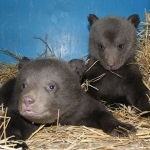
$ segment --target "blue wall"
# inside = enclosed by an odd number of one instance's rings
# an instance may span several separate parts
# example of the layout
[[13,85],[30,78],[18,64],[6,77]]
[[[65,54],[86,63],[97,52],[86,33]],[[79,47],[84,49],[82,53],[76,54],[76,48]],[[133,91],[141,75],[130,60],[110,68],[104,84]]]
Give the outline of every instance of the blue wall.
[[[144,9],[150,11],[150,0],[0,0],[0,47],[6,48],[19,55],[28,57],[33,58],[37,57],[37,54],[41,54],[45,49],[45,44],[39,40],[33,39],[33,36],[38,36],[44,39],[47,34],[48,36],[48,43],[55,52],[57,56],[67,60],[74,58],[79,58],[88,53],[88,43],[89,25],[87,19],[88,14],[93,13],[100,17],[103,17],[109,15],[117,15],[127,17],[131,14],[136,13],[140,15],[142,22],[145,18],[144,13]],[[14,62],[14,60],[10,57],[0,53],[0,61],[9,62]]]

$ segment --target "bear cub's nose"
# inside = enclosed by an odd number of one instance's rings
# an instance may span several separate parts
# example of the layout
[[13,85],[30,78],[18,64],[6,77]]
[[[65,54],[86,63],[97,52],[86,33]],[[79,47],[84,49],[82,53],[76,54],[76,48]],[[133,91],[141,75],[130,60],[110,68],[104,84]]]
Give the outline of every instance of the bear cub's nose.
[[115,67],[115,63],[107,63],[107,65],[110,69],[110,70],[114,68]]
[[26,96],[24,98],[23,96],[22,103],[23,103],[27,106],[28,106],[34,103],[35,101],[32,97]]

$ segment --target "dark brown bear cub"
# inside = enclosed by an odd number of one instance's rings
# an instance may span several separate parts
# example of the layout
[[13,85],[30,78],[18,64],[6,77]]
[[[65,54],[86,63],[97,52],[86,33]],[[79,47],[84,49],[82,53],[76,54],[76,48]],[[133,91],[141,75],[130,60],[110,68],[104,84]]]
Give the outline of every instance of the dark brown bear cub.
[[[105,100],[108,104],[121,103],[129,105],[134,106],[141,111],[150,111],[150,106],[147,95],[149,91],[142,81],[142,76],[139,70],[139,68],[135,61],[134,56],[135,56],[137,39],[136,36],[136,28],[140,21],[138,15],[131,15],[128,19],[119,17],[113,17],[99,18],[93,14],[90,14],[88,18],[89,22],[91,26],[89,37],[89,50],[90,48],[89,62],[86,68],[90,68],[85,74],[83,81],[87,80],[89,81],[103,74],[105,74],[103,78],[94,82],[90,83],[91,85],[88,89],[88,93],[98,100]],[[146,114],[150,116],[150,113]]]
[[[8,101],[3,100],[4,106],[8,108],[8,114],[11,118],[8,126],[6,132],[7,136],[15,135],[14,139],[22,139],[24,140],[28,138],[32,132],[36,130],[40,124],[55,124],[58,114],[59,109],[59,123],[62,125],[83,125],[87,126],[101,129],[108,134],[115,136],[127,136],[131,132],[136,132],[135,128],[132,125],[124,123],[116,119],[105,107],[100,102],[96,101],[82,90],[81,86],[79,82],[79,76],[75,73],[75,69],[72,70],[72,64],[55,59],[42,59],[28,62],[20,69],[16,80],[17,81],[13,80],[13,84],[15,81],[14,89],[11,97]],[[8,85],[12,85],[11,81],[10,79],[1,89],[1,98],[4,99]],[[23,145],[17,145],[27,149],[27,144],[26,146],[24,142]],[[9,89],[10,94],[13,91]],[[31,123],[34,122],[34,124]]]

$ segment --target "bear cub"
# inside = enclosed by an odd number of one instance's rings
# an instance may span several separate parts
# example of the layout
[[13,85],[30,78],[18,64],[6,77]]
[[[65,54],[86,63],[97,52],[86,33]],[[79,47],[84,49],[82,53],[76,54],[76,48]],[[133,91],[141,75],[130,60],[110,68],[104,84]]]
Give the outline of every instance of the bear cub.
[[[150,111],[150,105],[148,101],[148,97],[149,91],[147,87],[143,84],[142,80],[142,76],[137,65],[135,60],[135,56],[137,44],[136,29],[140,21],[139,16],[135,14],[131,15],[128,19],[116,16],[112,16],[103,18],[98,18],[95,14],[91,14],[87,17],[91,27],[89,35],[89,62],[87,66],[88,69],[83,76],[82,83],[86,81],[86,80],[90,81],[93,79],[98,77],[103,74],[104,76],[100,79],[95,82],[91,82],[88,88],[88,93],[97,100],[104,100],[108,104],[122,103],[128,105],[135,106],[138,112],[145,111]],[[147,113],[146,116],[150,116],[150,113]]]
[[[79,80],[80,75],[76,72],[80,69],[71,62],[70,63],[62,61],[55,59],[39,59],[26,62],[19,69],[19,73],[17,78],[9,80],[8,82],[4,84],[0,90],[0,98],[5,107],[8,107],[8,115],[11,119],[7,127],[6,132],[7,137],[14,135],[13,140],[26,140],[30,135],[33,132],[38,128],[40,124],[55,124],[57,120],[59,109],[59,123],[62,125],[78,125],[76,126],[84,125],[88,127],[92,127],[104,130],[104,132],[113,136],[128,136],[129,133],[135,133],[136,129],[132,125],[124,123],[116,119],[105,107],[105,106],[91,97],[82,90]],[[21,148],[26,149],[29,147],[24,143],[16,146]],[[8,87],[11,86],[7,92]],[[10,95],[9,97],[5,94]]]

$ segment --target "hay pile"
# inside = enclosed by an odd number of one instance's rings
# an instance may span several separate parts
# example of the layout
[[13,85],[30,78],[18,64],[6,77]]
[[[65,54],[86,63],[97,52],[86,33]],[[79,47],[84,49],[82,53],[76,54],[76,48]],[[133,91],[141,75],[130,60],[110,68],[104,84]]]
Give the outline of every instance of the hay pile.
[[[127,123],[129,123],[135,126],[137,130],[137,134],[126,137],[119,138],[110,136],[98,129],[90,128],[83,126],[56,126],[46,127],[42,126],[39,130],[32,134],[30,138],[26,142],[31,150],[36,150],[38,149],[43,150],[48,149],[63,150],[61,149],[70,150],[75,150],[79,149],[94,150],[100,149],[107,150],[121,150],[119,149],[128,150],[134,150],[132,149],[141,150],[146,150],[150,149],[150,119],[140,117],[140,115],[135,114],[134,110],[130,107],[125,107],[124,105],[120,105],[120,109],[114,111],[110,110],[119,119]],[[136,56],[137,62],[140,66],[140,69],[143,75],[143,80],[146,85],[150,90],[150,41],[147,41],[147,43],[140,42],[140,49],[143,51],[138,51]],[[2,84],[10,78],[14,77],[17,73],[16,65],[10,65],[2,63],[0,65],[1,69],[0,70],[0,84]],[[15,142],[9,143],[6,138],[5,140],[0,140],[0,149],[10,150],[14,149]],[[10,118],[6,118],[6,113],[1,106],[0,111],[0,118],[4,120],[4,123],[0,127],[0,129],[4,130]]]
[[0,63],[0,86],[1,88],[2,84],[4,84],[7,80],[16,76],[18,72],[17,67],[15,64],[11,65],[10,65],[6,63]]
[[138,64],[139,64],[141,72],[142,72],[143,76],[144,83],[146,84],[149,89],[150,89],[150,40],[145,41],[147,42],[140,41],[142,42],[138,42],[140,43],[139,48],[141,50],[137,51],[136,59]]

